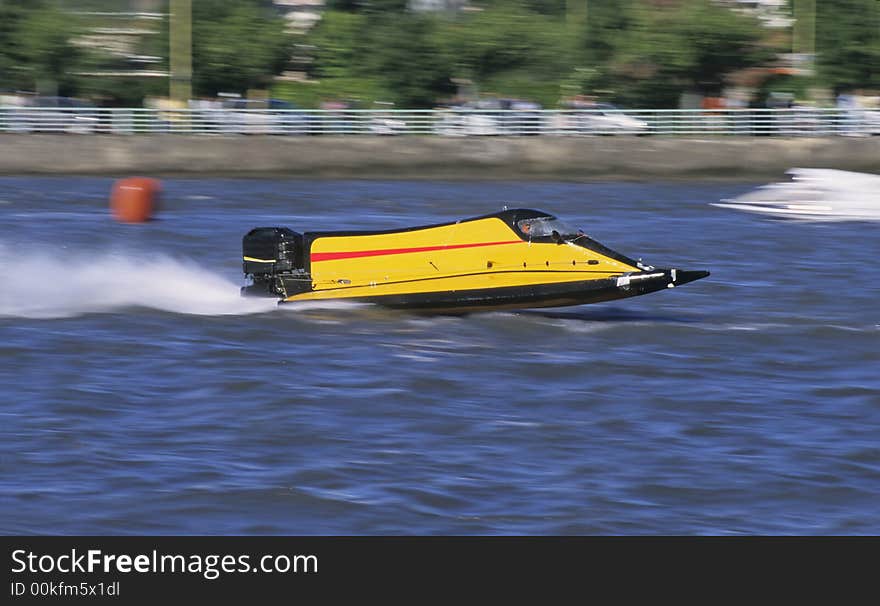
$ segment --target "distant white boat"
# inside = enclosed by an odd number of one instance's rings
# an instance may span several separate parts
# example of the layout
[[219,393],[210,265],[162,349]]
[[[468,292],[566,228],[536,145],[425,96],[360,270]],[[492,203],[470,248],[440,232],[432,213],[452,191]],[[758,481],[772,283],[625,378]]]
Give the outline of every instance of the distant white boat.
[[780,217],[805,220],[822,221],[880,220],[880,175],[832,169],[794,168],[786,172],[790,180],[765,185],[732,199],[724,199],[711,205]]

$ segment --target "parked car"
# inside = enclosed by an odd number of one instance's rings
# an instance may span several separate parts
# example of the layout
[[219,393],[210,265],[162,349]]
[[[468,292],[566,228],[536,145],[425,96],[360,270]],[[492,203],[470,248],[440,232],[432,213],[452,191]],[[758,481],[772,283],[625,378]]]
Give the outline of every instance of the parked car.
[[370,115],[368,127],[370,133],[380,135],[394,135],[406,133],[407,128],[407,123],[391,111],[392,102],[375,102],[373,111]]
[[814,136],[826,134],[828,129],[827,121],[823,118],[823,114],[814,107],[800,104],[792,104],[791,106],[777,109],[777,113],[773,114],[774,118],[774,133],[790,136]]
[[369,130],[372,134],[385,135],[391,135],[402,134],[406,132],[407,126],[405,121],[384,115],[376,115],[371,118],[369,122]]
[[495,136],[504,134],[502,105],[497,99],[483,99],[444,108],[439,114],[439,118],[434,124],[433,129],[434,133],[447,136]]
[[609,103],[597,103],[586,106],[578,106],[577,110],[561,112],[555,116],[551,123],[551,129],[559,134],[586,134],[607,135],[626,134],[643,135],[649,133],[650,125],[646,121],[629,115],[623,110]]
[[847,110],[844,114],[843,121],[843,134],[851,135],[872,136],[880,135],[880,109],[874,109],[856,108]]
[[309,115],[303,110],[289,102],[276,99],[261,100],[257,99],[244,99],[237,98],[224,101],[222,107],[224,111],[214,114],[220,121],[220,129],[227,133],[254,134],[298,135],[309,134],[312,129]]
[[516,135],[538,135],[543,131],[544,119],[541,105],[534,102],[517,99],[500,99],[500,109],[506,110],[499,115],[505,133]]
[[490,136],[503,134],[497,117],[480,111],[462,107],[449,109],[442,112],[440,117],[435,123],[433,129],[435,134],[447,136]]
[[99,117],[97,109],[94,105],[83,100],[69,97],[47,96],[30,98],[25,105],[10,110],[7,121],[8,128],[11,132],[28,133],[34,132],[53,133],[72,133],[79,134],[96,132],[99,125]]

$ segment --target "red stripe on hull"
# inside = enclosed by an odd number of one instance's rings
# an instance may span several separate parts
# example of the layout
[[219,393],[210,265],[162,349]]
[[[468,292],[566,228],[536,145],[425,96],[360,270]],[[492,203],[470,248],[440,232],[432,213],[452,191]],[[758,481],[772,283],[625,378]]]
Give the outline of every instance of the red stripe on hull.
[[391,255],[442,250],[447,250],[478,247],[524,243],[520,240],[509,241],[493,242],[434,246],[410,248],[386,249],[359,251],[313,253],[309,256],[312,262],[347,259],[365,257]]

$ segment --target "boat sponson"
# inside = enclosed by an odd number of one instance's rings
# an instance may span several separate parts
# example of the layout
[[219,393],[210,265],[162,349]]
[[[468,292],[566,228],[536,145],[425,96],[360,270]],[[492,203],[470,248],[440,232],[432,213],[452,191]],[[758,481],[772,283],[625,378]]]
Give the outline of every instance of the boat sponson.
[[[637,296],[685,284],[709,276],[709,271],[697,270],[657,269],[651,271],[635,272],[619,277],[558,283],[536,284],[522,286],[464,290],[456,290],[373,296],[351,297],[340,297],[334,300],[372,303],[392,308],[449,313],[466,313],[477,310],[495,310],[546,307],[556,307],[595,303]],[[296,299],[279,302],[283,304],[296,303]]]

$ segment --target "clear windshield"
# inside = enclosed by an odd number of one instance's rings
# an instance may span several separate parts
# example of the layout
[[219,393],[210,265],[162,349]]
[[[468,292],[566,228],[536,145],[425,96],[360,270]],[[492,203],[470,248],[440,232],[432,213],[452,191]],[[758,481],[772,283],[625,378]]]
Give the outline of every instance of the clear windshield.
[[537,218],[525,219],[517,222],[517,226],[522,233],[529,237],[553,236],[554,231],[564,238],[573,238],[583,234],[583,231],[573,227],[555,218],[549,217],[541,217]]

